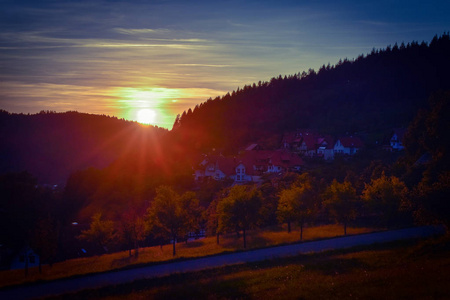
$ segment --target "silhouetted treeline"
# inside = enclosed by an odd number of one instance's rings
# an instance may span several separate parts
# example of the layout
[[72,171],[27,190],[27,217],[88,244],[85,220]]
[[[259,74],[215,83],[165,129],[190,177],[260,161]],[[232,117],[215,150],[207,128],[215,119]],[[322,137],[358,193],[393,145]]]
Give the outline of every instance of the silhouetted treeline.
[[153,139],[158,139],[167,133],[165,129],[154,127],[142,126],[137,123],[111,117],[73,112],[60,113],[43,111],[38,114],[29,115],[21,114],[12,114],[5,111],[0,111],[0,138],[2,146],[0,148],[0,173],[11,172],[18,172],[26,170],[38,178],[39,183],[64,184],[72,172],[90,167],[103,168],[108,166],[119,157],[143,147],[147,150],[157,144],[150,141]]
[[334,66],[322,66],[317,72],[313,70],[289,76],[273,78],[268,82],[261,82],[238,89],[221,97],[209,100],[184,113],[175,120],[173,132],[181,141],[203,151],[215,148],[234,150],[249,142],[257,142],[270,144],[284,132],[302,128],[316,129],[320,132],[331,134],[362,132],[371,134],[397,127],[406,127],[415,115],[418,109],[424,106],[431,93],[438,90],[450,88],[450,41],[449,34],[445,34],[440,37],[435,36],[429,44],[415,42],[391,46],[381,50],[374,49],[371,53],[353,60],[343,59]]

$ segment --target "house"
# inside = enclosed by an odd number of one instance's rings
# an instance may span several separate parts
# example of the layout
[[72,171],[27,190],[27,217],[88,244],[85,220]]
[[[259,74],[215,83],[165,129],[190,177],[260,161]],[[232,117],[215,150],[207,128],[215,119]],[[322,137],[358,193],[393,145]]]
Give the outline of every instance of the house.
[[268,151],[270,150],[251,150],[249,151],[244,151],[240,156],[234,157],[214,156],[206,157],[198,166],[194,171],[195,180],[199,182],[210,179],[217,180],[222,180],[228,178],[233,180],[235,184],[239,184],[249,182],[260,182],[262,175],[266,174],[293,171],[300,171],[303,165],[303,161],[297,154],[282,150]]
[[290,150],[291,151],[296,152],[300,151],[298,149],[302,140],[302,133],[298,131],[294,132],[285,133],[282,140],[282,148],[286,150]]
[[249,165],[244,164],[241,160],[235,168],[235,174],[230,177],[233,178],[235,183],[238,183],[251,182],[258,179],[252,176],[252,167]]
[[314,131],[307,129],[297,129],[296,131],[285,133],[283,137],[282,144],[282,149],[288,150],[295,153],[300,153],[304,155],[307,152],[309,152],[309,155],[312,155],[311,151],[315,153],[315,140],[318,135]]
[[318,138],[317,145],[317,156],[322,158],[325,160],[329,161],[334,159],[334,144],[335,146],[334,139],[330,136],[326,136],[324,137]]
[[362,140],[357,137],[349,136],[345,136],[347,137],[342,137],[337,140],[333,147],[334,155],[349,155],[351,156],[355,154],[362,149],[364,145],[362,141]]
[[397,151],[404,150],[404,147],[402,141],[406,130],[402,128],[397,128],[399,129],[394,129],[394,130],[390,139],[390,145],[391,149]]
[[39,255],[34,252],[31,248],[27,247],[25,247],[16,255],[13,258],[11,262],[10,269],[22,269],[35,267],[39,266],[40,259]]
[[233,179],[235,181],[240,183],[254,180],[253,179],[252,174],[253,167],[249,165],[241,159],[234,157],[227,157],[220,155],[205,157],[204,161],[202,161],[194,171],[195,180],[199,182],[206,181],[210,179],[217,180],[223,180],[227,178]]
[[302,136],[302,141],[299,148],[299,152],[303,155],[305,156],[312,157],[316,156],[317,152],[317,142],[319,137],[317,135],[313,134],[306,133],[306,134]]
[[198,167],[194,171],[194,176],[196,181],[202,181],[210,179],[221,180],[226,178],[232,175],[234,170],[233,166],[235,163],[235,159],[231,157],[225,157],[221,155],[214,155],[210,156],[205,156],[203,160],[199,163]]

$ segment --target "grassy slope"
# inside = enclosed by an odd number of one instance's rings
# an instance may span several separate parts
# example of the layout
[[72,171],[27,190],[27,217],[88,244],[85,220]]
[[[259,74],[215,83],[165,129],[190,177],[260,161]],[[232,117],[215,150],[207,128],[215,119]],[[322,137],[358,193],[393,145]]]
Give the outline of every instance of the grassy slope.
[[276,260],[222,268],[199,272],[174,275],[158,279],[137,281],[135,283],[80,293],[64,299],[130,299],[450,299],[450,287],[447,282],[450,277],[450,238],[448,237],[418,243],[413,241],[392,243],[383,245],[317,254],[303,255],[293,258]]
[[[157,262],[166,261],[173,259],[171,245],[165,245],[162,249],[159,247],[151,247],[140,249],[139,258],[129,257],[128,251],[94,257],[74,259],[54,264],[52,267],[48,266],[43,266],[43,273],[39,274],[38,269],[34,268],[29,271],[29,275],[25,279],[23,270],[12,270],[0,272],[0,287],[18,284],[33,282],[41,280],[50,280],[106,271]],[[234,234],[229,236],[221,237],[220,245],[216,245],[216,237],[210,237],[203,239],[190,242],[177,244],[177,255],[174,259],[197,257],[216,254],[224,252],[243,250],[242,243],[242,238],[237,240]],[[299,239],[299,233],[294,225],[292,232],[289,235],[283,227],[275,227],[271,229],[249,231],[248,236],[248,248],[259,248],[273,245],[297,242]],[[303,240],[312,240],[343,235],[343,230],[342,226],[336,225],[326,225],[322,226],[314,227],[304,229]],[[347,233],[354,234],[368,232],[374,230],[367,228],[348,228]]]

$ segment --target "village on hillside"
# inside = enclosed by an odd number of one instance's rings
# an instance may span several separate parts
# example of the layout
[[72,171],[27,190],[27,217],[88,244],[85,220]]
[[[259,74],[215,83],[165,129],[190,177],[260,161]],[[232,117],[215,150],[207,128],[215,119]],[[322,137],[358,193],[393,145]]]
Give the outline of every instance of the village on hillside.
[[[296,130],[296,131],[285,133],[281,142],[280,148],[275,150],[269,150],[263,149],[259,144],[251,144],[244,149],[236,156],[225,156],[221,154],[203,154],[197,166],[193,166],[195,181],[199,183],[211,180],[223,180],[227,179],[233,181],[233,184],[258,183],[263,182],[263,176],[267,177],[280,175],[289,172],[301,172],[305,164],[305,159],[309,159],[313,158],[325,161],[333,161],[337,156],[346,157],[351,157],[358,153],[365,145],[362,139],[356,136],[343,136],[336,138],[329,135],[324,135],[311,130]],[[385,151],[400,151],[404,149],[402,142],[403,136],[405,133],[405,129],[394,129],[388,144],[382,146]]]

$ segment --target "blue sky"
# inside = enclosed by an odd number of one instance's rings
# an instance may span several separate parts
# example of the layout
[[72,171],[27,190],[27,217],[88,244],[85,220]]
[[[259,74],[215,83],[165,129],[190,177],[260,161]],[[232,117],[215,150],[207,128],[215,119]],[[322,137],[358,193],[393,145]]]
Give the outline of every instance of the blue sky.
[[13,112],[35,113],[44,110],[66,111],[75,110],[82,112],[111,115],[136,120],[139,111],[145,109],[153,111],[152,123],[170,129],[176,115],[211,97],[220,96],[252,82],[266,81],[275,76],[294,74],[310,68],[318,69],[322,64],[334,64],[341,58],[353,58],[396,42],[430,41],[434,35],[450,31],[450,1],[332,1],[328,0],[294,1],[137,1],[102,1],[98,0],[84,1],[8,1],[0,0],[0,108]]

